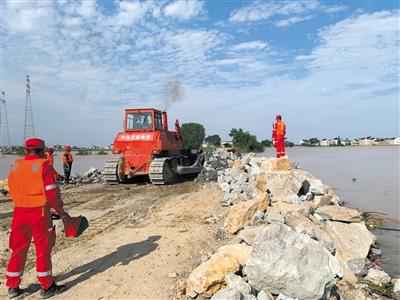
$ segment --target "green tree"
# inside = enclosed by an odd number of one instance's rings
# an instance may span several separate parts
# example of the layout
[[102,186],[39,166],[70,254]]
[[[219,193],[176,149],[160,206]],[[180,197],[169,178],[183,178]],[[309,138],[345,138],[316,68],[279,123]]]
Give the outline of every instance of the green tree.
[[205,138],[205,142],[210,145],[219,146],[221,146],[221,137],[218,135],[210,135]]
[[185,149],[200,149],[201,146],[205,137],[205,129],[203,125],[196,123],[186,123],[182,125],[181,129],[181,133],[183,138],[184,144]]
[[285,146],[288,147],[292,147],[296,145],[292,142],[290,141],[285,141]]
[[271,140],[265,139],[267,140],[264,140],[260,143],[265,147],[271,147],[273,143],[272,142]]
[[257,141],[257,139],[255,135],[251,135],[248,131],[243,131],[243,129],[234,129],[236,128],[232,129],[229,135],[233,138],[232,139],[233,146],[242,152],[262,152],[264,149],[263,145]]

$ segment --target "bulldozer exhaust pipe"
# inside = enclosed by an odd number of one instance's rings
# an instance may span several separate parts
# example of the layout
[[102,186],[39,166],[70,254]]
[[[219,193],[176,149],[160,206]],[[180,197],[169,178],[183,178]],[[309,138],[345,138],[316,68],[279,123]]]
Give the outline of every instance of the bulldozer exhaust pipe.
[[167,112],[164,111],[162,114],[163,120],[163,126],[164,130],[168,131],[168,121]]

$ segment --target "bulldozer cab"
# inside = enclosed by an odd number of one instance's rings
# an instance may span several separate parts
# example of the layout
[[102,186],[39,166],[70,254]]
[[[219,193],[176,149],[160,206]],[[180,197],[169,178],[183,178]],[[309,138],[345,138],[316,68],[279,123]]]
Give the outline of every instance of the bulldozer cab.
[[139,109],[141,110],[133,109],[129,109],[125,111],[125,122],[124,127],[125,131],[150,131],[163,130],[167,128],[163,122],[167,122],[166,118],[167,117],[163,118],[163,113],[160,111],[152,109]]

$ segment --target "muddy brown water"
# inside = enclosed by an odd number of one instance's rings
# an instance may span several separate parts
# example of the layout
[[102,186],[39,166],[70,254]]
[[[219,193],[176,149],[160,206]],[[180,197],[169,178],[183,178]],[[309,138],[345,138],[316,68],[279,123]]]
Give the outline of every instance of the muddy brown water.
[[[392,146],[374,147],[321,147],[315,148],[299,147],[289,148],[287,152],[291,160],[295,161],[302,168],[309,171],[316,176],[320,178],[327,184],[334,187],[338,193],[348,206],[358,208],[364,211],[377,211],[382,212],[392,219],[400,220],[400,147]],[[393,276],[400,276],[400,232],[376,230],[375,233],[384,253],[383,261],[385,270]],[[75,156],[75,161],[73,167],[73,173],[83,173],[91,167],[102,168],[104,162],[109,156],[94,155],[90,156]],[[7,174],[10,163],[16,158],[12,156],[0,156],[0,178],[4,178]],[[56,169],[61,173],[61,164],[59,154],[55,159]],[[387,223],[388,227],[400,228],[397,221]],[[273,149],[268,149],[261,155],[273,156]]]

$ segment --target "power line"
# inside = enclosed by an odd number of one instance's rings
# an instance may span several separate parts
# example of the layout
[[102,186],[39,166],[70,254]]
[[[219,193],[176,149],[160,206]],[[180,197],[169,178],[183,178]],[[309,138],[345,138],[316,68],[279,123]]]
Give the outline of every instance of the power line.
[[26,77],[26,98],[25,111],[24,132],[24,140],[31,136],[35,136],[34,120],[33,115],[33,111],[31,97],[31,93],[30,78],[28,74]]
[[[7,146],[11,148],[10,135],[8,119],[7,108],[6,96],[4,91],[1,92],[0,105],[0,138],[3,131],[3,127],[4,127],[6,135],[7,141]],[[4,111],[4,119],[2,116],[2,107]],[[1,139],[0,141],[1,143]]]

